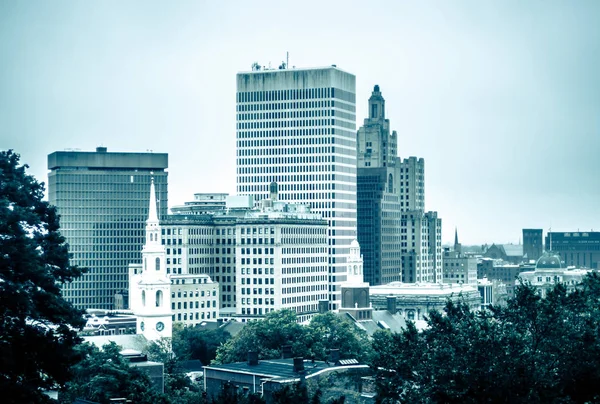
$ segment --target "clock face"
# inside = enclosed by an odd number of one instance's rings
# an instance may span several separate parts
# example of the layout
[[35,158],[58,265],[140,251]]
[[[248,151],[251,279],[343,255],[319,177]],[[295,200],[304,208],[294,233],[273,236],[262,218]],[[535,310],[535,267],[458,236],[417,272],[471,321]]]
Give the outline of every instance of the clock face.
[[160,332],[161,331],[164,329],[164,324],[162,322],[158,322],[156,325],[156,330]]
[[142,331],[144,331],[145,325],[143,321],[142,321],[140,325],[141,332]]

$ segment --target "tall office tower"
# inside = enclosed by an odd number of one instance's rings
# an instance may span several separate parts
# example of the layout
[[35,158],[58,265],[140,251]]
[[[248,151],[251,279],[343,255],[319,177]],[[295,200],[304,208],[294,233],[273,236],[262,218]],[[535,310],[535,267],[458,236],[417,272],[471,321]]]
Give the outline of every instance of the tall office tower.
[[89,270],[82,277],[63,287],[63,295],[78,308],[114,309],[114,295],[128,292],[128,264],[140,261],[145,238],[144,231],[149,208],[148,203],[151,178],[154,178],[159,205],[159,217],[167,214],[167,179],[168,155],[160,153],[109,153],[105,147],[98,147],[95,152],[61,151],[48,155],[49,183],[49,202],[57,207],[60,215],[61,232],[70,244],[71,263]]
[[276,181],[279,185],[279,197],[281,201],[309,204],[314,212],[322,214],[329,223],[329,297],[331,309],[338,309],[341,298],[341,283],[346,280],[346,262],[349,255],[351,242],[356,236],[356,145],[355,122],[355,76],[333,66],[323,68],[270,70],[237,73],[237,193],[241,195],[252,195],[256,201],[269,198],[269,184]]
[[357,133],[357,200],[358,240],[362,248],[364,260],[364,277],[372,286],[396,281],[413,282],[442,282],[441,260],[441,221],[435,212],[424,213],[424,160],[411,157],[403,160],[398,157],[397,133],[390,130],[389,120],[385,118],[385,101],[381,94],[380,88],[376,85],[369,100],[369,116]]
[[543,229],[523,229],[523,254],[526,260],[536,260],[542,255],[544,247],[543,244]]

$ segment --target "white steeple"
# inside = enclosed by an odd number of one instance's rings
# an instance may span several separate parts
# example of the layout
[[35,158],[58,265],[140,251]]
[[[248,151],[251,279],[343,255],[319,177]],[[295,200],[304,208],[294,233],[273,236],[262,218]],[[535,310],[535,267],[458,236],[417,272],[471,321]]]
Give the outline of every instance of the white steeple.
[[159,338],[172,336],[172,324],[170,280],[166,270],[166,251],[160,237],[160,224],[158,219],[154,179],[152,178],[150,188],[149,213],[146,223],[146,241],[142,251],[142,275],[137,279],[136,296],[132,296],[132,309],[137,317],[137,334],[143,334],[148,340],[155,340]]
[[363,266],[363,258],[360,252],[360,246],[357,240],[352,240],[350,247],[350,255],[347,261],[347,279],[346,284],[353,285],[364,285]]

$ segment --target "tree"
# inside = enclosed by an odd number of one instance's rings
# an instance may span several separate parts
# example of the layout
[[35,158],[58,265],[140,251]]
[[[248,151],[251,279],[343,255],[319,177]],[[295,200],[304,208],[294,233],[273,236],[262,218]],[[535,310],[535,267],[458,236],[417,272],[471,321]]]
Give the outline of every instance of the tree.
[[67,383],[66,390],[59,397],[61,403],[69,404],[78,398],[100,403],[109,403],[110,399],[119,398],[129,399],[141,404],[161,403],[166,404],[170,402],[165,395],[158,393],[152,385],[147,373],[139,368],[130,366],[126,359],[120,354],[121,348],[112,341],[101,350],[88,343],[79,345],[78,349],[85,358],[73,367],[73,379]]
[[328,313],[318,314],[313,317],[307,327],[306,344],[308,348],[310,357],[319,360],[327,360],[331,349],[339,349],[341,359],[352,358],[360,360],[366,360],[370,357],[371,351],[367,333],[332,312],[326,312]]
[[199,360],[204,364],[209,364],[216,356],[217,349],[231,337],[229,333],[220,328],[213,330],[202,329],[199,325],[195,327],[175,327],[173,334],[173,350],[177,358],[186,359],[194,359]]
[[[189,404],[202,402],[203,392],[199,385],[192,382],[180,365],[180,361],[185,358],[176,356],[172,349],[172,338],[162,338],[147,345],[146,352],[149,360],[164,363],[164,378],[165,394],[168,398],[169,403],[174,404]],[[181,326],[176,329],[181,331]]]
[[249,394],[244,394],[237,389],[232,383],[224,383],[221,390],[217,396],[212,398],[210,401],[211,404],[265,404],[265,400],[258,394],[251,393]]
[[431,312],[426,330],[419,333],[411,322],[403,332],[396,335],[383,330],[374,335],[373,345],[375,352],[373,365],[377,370],[378,402],[435,402],[458,403],[500,402],[523,403],[573,403],[598,402],[600,398],[597,388],[600,378],[600,275],[593,273],[587,277],[579,290],[569,293],[564,285],[558,284],[547,292],[545,299],[530,285],[522,285],[516,288],[514,298],[510,299],[505,307],[493,307],[489,310],[472,312],[464,302],[448,302],[443,315],[438,312]]
[[47,401],[41,390],[62,387],[70,377],[69,368],[79,359],[73,347],[79,342],[76,331],[85,324],[80,312],[62,298],[60,290],[61,285],[81,275],[81,270],[69,264],[68,246],[59,231],[59,217],[55,208],[43,200],[44,186],[26,173],[27,165],[19,165],[19,155],[10,150],[0,152],[0,389],[3,395],[3,402],[34,403]]
[[291,345],[293,356],[308,357],[309,351],[305,344],[307,331],[305,327],[297,323],[295,313],[288,309],[268,313],[264,319],[250,322],[235,336],[217,349],[215,362],[220,364],[246,361],[248,351],[258,351],[260,359],[269,359],[281,357],[281,348],[285,345]]
[[298,324],[295,312],[288,309],[270,312],[263,320],[249,322],[236,337],[230,339],[217,349],[216,363],[226,363],[246,361],[248,351],[258,351],[260,359],[271,359],[281,357],[283,345],[288,345],[292,346],[292,355],[317,360],[328,360],[330,349],[340,349],[340,358],[354,358],[365,361],[370,356],[371,352],[367,334],[333,313],[328,313],[315,315],[307,326]]

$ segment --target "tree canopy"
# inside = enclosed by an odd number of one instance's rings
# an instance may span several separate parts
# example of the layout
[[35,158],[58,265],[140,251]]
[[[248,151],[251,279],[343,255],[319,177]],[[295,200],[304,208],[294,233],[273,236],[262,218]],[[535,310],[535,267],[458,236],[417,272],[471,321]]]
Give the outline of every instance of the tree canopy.
[[374,335],[373,346],[375,352],[373,365],[377,370],[378,402],[475,403],[487,402],[526,403],[575,403],[596,402],[600,400],[600,327],[600,275],[593,273],[587,277],[579,290],[569,293],[564,285],[559,283],[542,298],[535,288],[527,284],[515,288],[515,296],[504,306],[473,313],[463,302],[448,302],[443,313],[430,312],[427,329],[419,333],[411,322],[403,332],[395,334],[383,330]]
[[181,323],[175,323],[173,331],[173,337],[172,339],[173,351],[178,359],[192,359],[199,360],[202,364],[206,365],[215,359],[217,350],[221,344],[225,343],[231,337],[229,333],[219,328],[213,330],[209,329],[203,329],[199,326],[191,327],[183,327]]
[[285,309],[269,313],[264,319],[250,322],[234,337],[230,339],[218,348],[215,363],[226,363],[246,361],[248,351],[258,351],[260,359],[271,359],[281,357],[283,345],[291,345],[293,356],[323,360],[327,360],[330,349],[339,349],[341,358],[350,358],[366,359],[370,351],[368,339],[366,333],[331,312],[315,315],[306,327],[297,323],[296,315],[292,310]]
[[70,377],[69,368],[79,359],[73,347],[79,342],[76,330],[84,325],[82,314],[62,298],[60,290],[61,284],[68,282],[81,274],[81,270],[69,264],[68,246],[59,231],[59,217],[55,208],[43,200],[45,186],[26,173],[27,165],[19,165],[19,155],[10,150],[0,152],[0,390],[3,394],[3,402],[43,402],[47,400],[42,390],[62,387]]
[[142,369],[130,366],[128,362],[120,353],[121,347],[111,341],[100,350],[91,344],[82,344],[77,347],[84,359],[73,367],[73,379],[67,383],[67,388],[59,397],[61,403],[71,403],[78,398],[100,403],[109,403],[111,399],[120,398],[129,399],[141,404],[162,403],[166,404],[170,402],[165,395],[158,393],[152,385],[147,373]]

